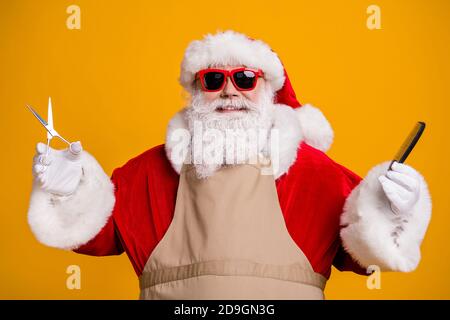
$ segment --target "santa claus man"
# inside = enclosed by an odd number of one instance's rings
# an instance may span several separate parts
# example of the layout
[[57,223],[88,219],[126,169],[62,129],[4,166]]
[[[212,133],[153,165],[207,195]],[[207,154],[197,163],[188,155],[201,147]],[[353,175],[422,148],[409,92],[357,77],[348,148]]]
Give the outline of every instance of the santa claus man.
[[364,179],[332,160],[325,153],[333,141],[333,131],[322,113],[311,105],[300,106],[279,57],[263,42],[229,30],[189,44],[181,65],[180,84],[192,95],[188,106],[175,115],[168,125],[166,143],[146,151],[115,170],[110,179],[92,155],[83,150],[79,141],[66,150],[51,150],[46,158],[46,145],[38,143],[33,167],[34,179],[28,216],[30,226],[37,239],[45,245],[97,256],[127,254],[139,278],[142,299],[321,299],[332,266],[365,274],[367,266],[376,265],[382,269],[405,272],[415,270],[420,260],[420,246],[430,220],[431,201],[425,180],[416,170],[398,162],[388,171],[389,161],[375,166]]

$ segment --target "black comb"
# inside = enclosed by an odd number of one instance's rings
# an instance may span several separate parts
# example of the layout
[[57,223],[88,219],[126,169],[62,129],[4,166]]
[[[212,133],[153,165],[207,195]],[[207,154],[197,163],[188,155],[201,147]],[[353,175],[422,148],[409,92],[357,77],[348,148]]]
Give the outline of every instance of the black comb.
[[403,163],[407,158],[415,146],[422,134],[426,126],[424,122],[418,122],[408,136],[396,154],[393,160],[390,165],[388,170],[391,170],[391,168],[394,162],[396,162]]

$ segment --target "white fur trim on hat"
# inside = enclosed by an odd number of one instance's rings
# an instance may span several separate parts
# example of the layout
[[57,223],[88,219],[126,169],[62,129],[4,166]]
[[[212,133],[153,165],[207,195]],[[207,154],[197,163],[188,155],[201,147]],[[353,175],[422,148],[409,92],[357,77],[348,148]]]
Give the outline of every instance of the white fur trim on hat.
[[279,90],[283,86],[285,78],[283,66],[277,54],[265,43],[260,40],[253,40],[242,34],[229,30],[230,31],[220,32],[213,35],[211,34],[206,35],[203,40],[196,40],[191,42],[186,50],[181,66],[180,83],[188,92],[192,92],[195,74],[202,69],[214,66],[226,66],[243,65],[247,67],[260,69],[264,72],[266,81],[269,81],[274,92]]
[[313,147],[320,150],[324,152],[328,151],[333,141],[334,137],[334,133],[332,128],[328,121],[321,111],[317,108],[309,104],[304,105],[295,109],[298,118],[300,122],[301,129],[307,143]]
[[390,162],[384,162],[370,170],[366,177],[351,193],[346,201],[341,219],[342,228],[340,233],[344,248],[362,266],[367,268],[371,265],[377,265],[384,271],[399,271],[406,272],[414,270],[417,266],[421,258],[420,247],[422,241],[431,217],[431,200],[427,185],[423,177],[419,174],[420,182],[420,194],[418,202],[409,213],[397,215],[391,210],[390,204],[377,177],[386,173]]
[[77,189],[72,195],[62,196],[52,195],[41,188],[38,182],[34,179],[28,214],[28,221],[32,231],[40,242],[48,246],[69,250],[77,248],[95,237],[105,225],[112,213],[115,201],[114,186],[110,179],[92,155],[83,150],[81,157],[83,172],[83,177]]

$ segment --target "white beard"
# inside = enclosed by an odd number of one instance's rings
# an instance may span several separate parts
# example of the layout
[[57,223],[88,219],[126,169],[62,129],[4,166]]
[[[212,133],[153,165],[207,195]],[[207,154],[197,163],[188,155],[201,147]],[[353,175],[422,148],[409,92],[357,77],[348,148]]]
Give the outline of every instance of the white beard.
[[[232,165],[246,163],[256,163],[261,155],[267,157],[268,149],[268,141],[273,123],[273,115],[275,106],[273,102],[273,94],[269,86],[260,93],[259,102],[256,104],[244,98],[226,99],[219,98],[209,103],[204,102],[201,92],[194,93],[191,104],[186,113],[191,139],[191,158],[198,178],[206,178],[212,175],[223,165]],[[216,111],[216,107],[231,106],[237,108],[246,107],[246,111],[223,113]],[[208,153],[204,150],[213,151]]]

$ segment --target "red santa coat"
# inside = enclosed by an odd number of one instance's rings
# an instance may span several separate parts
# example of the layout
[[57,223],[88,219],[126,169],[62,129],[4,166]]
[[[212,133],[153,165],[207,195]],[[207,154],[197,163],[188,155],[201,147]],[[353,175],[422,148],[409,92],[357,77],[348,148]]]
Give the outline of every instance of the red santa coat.
[[[202,42],[194,41],[183,59],[180,82],[190,93],[195,74],[200,68],[219,62],[224,63],[224,54],[234,62],[262,69],[276,92],[273,125],[279,132],[280,163],[276,184],[280,207],[289,233],[294,241],[307,257],[315,271],[328,278],[333,264],[339,269],[366,274],[342,249],[344,244],[347,251],[364,266],[377,265],[383,270],[400,271],[413,271],[420,261],[420,247],[431,216],[431,201],[427,185],[423,177],[419,175],[421,193],[418,202],[408,215],[407,223],[394,215],[378,180],[379,176],[385,174],[390,162],[381,163],[370,170],[363,181],[355,174],[328,158],[321,150],[326,151],[332,143],[333,133],[327,120],[319,110],[309,105],[300,106],[283,66],[275,53],[263,42],[250,40],[245,36],[230,31],[213,36],[209,35]],[[169,123],[166,144],[151,149],[114,171],[110,179],[93,156],[83,151],[80,159],[84,174],[75,193],[61,198],[45,190],[37,179],[33,179],[33,185],[28,213],[28,222],[36,238],[45,245],[70,250],[77,248],[76,252],[98,256],[119,254],[126,251],[137,274],[141,274],[149,256],[165,234],[173,218],[179,177],[180,164],[170,163],[166,155],[172,149],[171,132],[178,128],[189,129],[181,110]],[[403,230],[400,234],[392,230]]]
[[[295,162],[290,166],[289,171],[275,181],[280,205],[289,234],[309,260],[315,272],[329,278],[332,264],[342,271],[352,271],[365,275],[365,270],[358,265],[343,249],[339,234],[340,228],[340,218],[346,198],[361,181],[360,177],[331,159],[321,151],[302,141]],[[150,255],[167,230],[172,220],[175,207],[179,175],[172,167],[166,155],[163,145],[159,145],[130,160],[123,166],[114,170],[111,178],[115,187],[115,204],[112,214],[104,227],[92,240],[75,250],[79,253],[97,256],[114,255],[126,252],[138,276],[142,274],[143,269]]]

